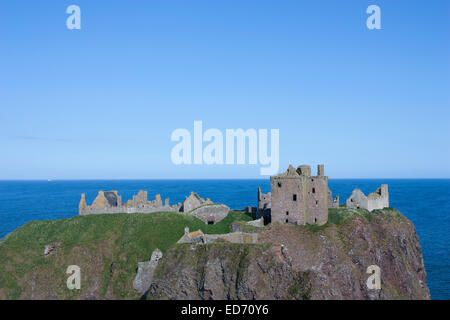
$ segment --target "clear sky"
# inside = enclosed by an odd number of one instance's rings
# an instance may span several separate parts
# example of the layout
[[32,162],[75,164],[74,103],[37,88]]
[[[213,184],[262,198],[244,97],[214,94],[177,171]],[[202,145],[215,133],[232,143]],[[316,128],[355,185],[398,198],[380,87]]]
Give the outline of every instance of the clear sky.
[[[204,128],[280,129],[280,172],[289,165],[325,163],[325,173],[331,178],[450,178],[450,49],[450,1],[350,0],[332,1],[198,0],[120,1],[104,0],[42,1],[4,0],[0,5],[0,179],[48,179],[207,178],[259,178],[259,165],[173,165],[169,155],[175,143],[170,140],[171,132],[179,127],[193,130],[193,120],[202,120]],[[81,30],[68,30],[66,7],[76,3],[81,9]],[[376,3],[381,9],[381,30],[368,30],[366,7]]]

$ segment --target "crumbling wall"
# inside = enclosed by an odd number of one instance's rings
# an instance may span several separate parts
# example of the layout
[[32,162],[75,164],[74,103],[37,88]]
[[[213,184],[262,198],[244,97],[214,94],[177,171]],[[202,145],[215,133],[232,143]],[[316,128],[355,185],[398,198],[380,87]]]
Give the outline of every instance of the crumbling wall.
[[328,189],[328,208],[339,208],[340,204],[340,200],[338,195],[333,199],[332,193],[330,189]]
[[225,234],[205,234],[200,230],[193,232],[189,232],[189,228],[185,226],[185,231],[183,236],[179,239],[177,243],[197,243],[201,244],[210,243],[221,240],[233,243],[243,243],[248,244],[253,243],[257,243],[258,239],[258,233],[253,233],[233,232]]
[[201,220],[207,224],[214,224],[220,221],[226,217],[230,211],[229,207],[223,204],[207,204],[193,210],[187,213]]
[[349,208],[354,208],[356,209],[363,208],[367,209],[368,205],[367,201],[367,197],[365,195],[359,188],[355,188],[352,192],[350,196],[346,201],[346,207]]
[[218,240],[223,240],[232,243],[237,243],[246,244],[257,243],[258,239],[258,233],[250,233],[236,232],[232,232],[234,233],[222,234],[206,234],[204,235],[204,239],[205,243],[209,243],[214,242]]
[[96,214],[106,214],[129,213],[149,213],[161,211],[174,211],[178,212],[180,210],[181,204],[171,206],[167,198],[163,206],[160,194],[156,195],[155,200],[151,201],[148,201],[147,196],[147,192],[141,190],[137,195],[133,195],[133,198],[122,204],[122,199],[117,191],[99,191],[97,196],[90,207],[88,206],[85,199],[85,194],[82,194],[79,206],[79,215]]
[[382,209],[388,207],[389,207],[389,202],[388,185],[386,184],[382,184],[380,188],[379,188],[374,192],[369,194],[367,198],[368,198],[368,205],[367,209],[370,211],[378,209]]
[[263,210],[269,208],[271,208],[271,192],[265,193],[267,194],[262,193],[260,188],[258,188],[258,195],[257,197],[258,201],[257,206],[258,210]]
[[194,216],[205,222],[214,224],[222,220],[229,212],[230,208],[222,204],[215,204],[209,199],[205,200],[193,192],[185,200],[183,204],[171,205],[168,198],[163,202],[161,197],[158,193],[153,201],[148,201],[148,196],[147,191],[141,190],[129,200],[125,203],[122,203],[122,199],[117,191],[99,191],[97,196],[92,205],[88,206],[85,198],[85,194],[81,194],[81,199],[79,205],[79,215],[95,214],[139,213],[168,212],[184,212]]
[[388,188],[387,184],[384,184],[374,192],[366,196],[359,188],[355,188],[352,193],[346,201],[346,208],[352,208],[358,209],[360,208],[372,211],[376,209],[382,209],[389,206],[389,199]]
[[205,200],[195,193],[191,191],[191,193],[183,202],[181,209],[182,212],[189,212],[201,206],[208,204],[213,204],[211,200],[209,198]]

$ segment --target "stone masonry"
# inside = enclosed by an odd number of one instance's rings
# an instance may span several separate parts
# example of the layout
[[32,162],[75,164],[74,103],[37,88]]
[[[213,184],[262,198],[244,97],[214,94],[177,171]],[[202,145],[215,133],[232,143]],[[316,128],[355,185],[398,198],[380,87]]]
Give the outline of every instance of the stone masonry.
[[271,218],[272,222],[279,222],[296,224],[300,225],[311,224],[322,225],[326,223],[328,219],[328,177],[324,175],[324,165],[318,165],[317,176],[311,176],[311,171],[310,166],[302,165],[296,169],[290,165],[286,172],[277,176],[271,176]]
[[346,207],[351,208],[360,209],[358,208],[367,209],[368,211],[372,211],[376,209],[381,209],[389,207],[389,201],[388,184],[382,184],[380,188],[366,196],[359,188],[355,188],[350,196],[346,201]]
[[141,190],[129,200],[126,203],[122,202],[122,198],[117,191],[99,191],[97,196],[91,206],[87,205],[84,192],[81,196],[79,207],[79,215],[98,214],[133,213],[171,212],[180,212],[194,216],[208,224],[214,224],[220,221],[227,216],[230,209],[226,205],[213,203],[209,198],[205,200],[193,192],[181,203],[174,205],[170,205],[168,197],[163,203],[160,195],[158,193],[153,201],[149,201],[147,191]]
[[324,175],[324,165],[318,165],[317,170],[317,176],[311,176],[311,170],[309,165],[302,165],[295,169],[291,164],[285,173],[271,177],[271,192],[264,194],[258,187],[256,218],[264,218],[264,225],[274,221],[303,225],[308,224],[324,225],[328,219],[328,208],[339,208],[339,195],[333,199],[331,190],[328,187],[328,177]]
[[210,243],[218,241],[224,241],[232,243],[247,243],[245,244],[253,243],[257,243],[258,239],[258,233],[233,232],[225,234],[205,234],[200,230],[190,232],[188,227],[185,227],[185,231],[183,236],[179,239],[177,243],[182,243],[203,244]]
[[122,202],[122,198],[117,191],[99,191],[97,196],[91,206],[88,206],[86,202],[84,192],[81,196],[81,200],[79,204],[79,215],[96,214],[127,213],[150,213],[160,211],[180,211],[181,204],[174,205],[170,206],[168,197],[163,203],[160,195],[158,193],[153,201],[148,201],[147,196],[147,191],[140,190],[137,195],[133,195],[133,198],[124,203]]

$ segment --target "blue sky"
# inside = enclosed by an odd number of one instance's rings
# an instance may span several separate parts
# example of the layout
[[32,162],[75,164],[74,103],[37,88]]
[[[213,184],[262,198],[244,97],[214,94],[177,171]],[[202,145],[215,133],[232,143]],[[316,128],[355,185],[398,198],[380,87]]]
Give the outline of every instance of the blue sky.
[[[0,15],[0,179],[245,178],[259,178],[259,165],[173,165],[170,159],[170,152],[175,143],[169,140],[172,131],[178,128],[193,130],[193,120],[202,120],[204,128],[280,129],[280,172],[289,165],[325,163],[325,173],[331,178],[450,178],[450,172],[450,89],[449,37],[450,33],[450,1],[286,1],[243,0],[237,1],[99,1],[1,1]],[[66,9],[71,3],[81,7],[81,30],[68,30]],[[381,30],[368,30],[366,9],[371,3],[381,7]]]

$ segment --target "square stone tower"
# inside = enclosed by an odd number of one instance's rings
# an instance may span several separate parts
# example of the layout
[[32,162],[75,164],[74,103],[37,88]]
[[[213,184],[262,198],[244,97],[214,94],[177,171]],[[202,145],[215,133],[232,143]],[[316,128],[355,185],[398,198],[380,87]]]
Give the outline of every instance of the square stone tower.
[[324,165],[318,165],[317,172],[317,176],[311,176],[311,168],[307,165],[301,165],[296,169],[290,165],[287,171],[283,174],[271,177],[271,216],[272,222],[278,221],[284,223],[289,223],[301,225],[310,224],[322,225],[326,223],[328,219],[328,177],[324,175]]

